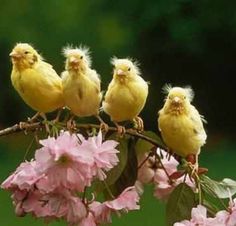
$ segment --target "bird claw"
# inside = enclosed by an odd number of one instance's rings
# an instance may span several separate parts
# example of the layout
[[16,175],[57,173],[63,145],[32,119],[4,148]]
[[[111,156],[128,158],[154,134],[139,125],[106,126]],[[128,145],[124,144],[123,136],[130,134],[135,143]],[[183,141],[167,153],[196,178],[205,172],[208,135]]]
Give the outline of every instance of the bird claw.
[[126,130],[124,126],[117,125],[117,133],[121,136],[123,136],[126,132]]
[[19,128],[22,130],[27,130],[27,129],[30,124],[26,122],[19,122]]
[[52,121],[55,125],[58,121],[59,122],[62,111],[62,109],[58,110],[55,120],[54,118]]
[[75,120],[71,119],[69,119],[66,124],[67,125],[67,129],[72,132],[76,130],[76,124]]
[[198,176],[199,166],[199,165],[195,163],[193,166],[193,168],[191,170],[191,176],[190,174],[191,178],[195,176],[197,174]]
[[27,118],[27,122],[30,124],[34,122],[40,115],[40,112],[37,112],[36,114],[31,117],[29,117]]
[[143,120],[139,117],[138,116],[134,118],[135,126],[137,130],[137,131],[142,132],[144,129],[144,125]]
[[108,132],[109,128],[108,124],[107,124],[104,122],[103,121],[100,125],[100,130],[105,132],[106,134]]

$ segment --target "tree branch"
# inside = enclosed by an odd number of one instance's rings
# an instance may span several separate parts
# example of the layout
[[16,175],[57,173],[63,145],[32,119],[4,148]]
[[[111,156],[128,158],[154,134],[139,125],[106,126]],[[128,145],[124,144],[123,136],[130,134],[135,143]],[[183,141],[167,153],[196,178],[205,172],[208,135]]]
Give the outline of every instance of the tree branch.
[[[29,132],[27,131],[33,132],[39,129],[42,129],[44,125],[42,122],[36,122],[34,123],[29,123],[31,124],[26,123],[22,123],[16,124],[13,126],[0,130],[0,137],[2,136],[6,136],[12,134],[21,132],[25,131]],[[134,129],[127,129],[125,133],[132,136],[145,140],[150,143],[157,147],[158,147],[166,151],[167,151],[167,148],[164,146],[160,144],[155,140],[143,134],[138,132]],[[100,129],[100,125],[94,124],[77,124],[76,126],[78,130],[81,129],[91,129],[93,128]],[[108,131],[112,131],[117,132],[117,128],[115,127],[108,127]],[[65,129],[66,128],[66,124],[64,124]]]

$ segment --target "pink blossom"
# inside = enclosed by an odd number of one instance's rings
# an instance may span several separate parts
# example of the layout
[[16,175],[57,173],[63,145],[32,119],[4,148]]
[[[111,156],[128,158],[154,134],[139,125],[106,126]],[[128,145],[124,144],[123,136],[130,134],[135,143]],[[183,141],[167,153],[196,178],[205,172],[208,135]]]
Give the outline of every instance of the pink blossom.
[[127,187],[116,199],[109,201],[107,201],[103,203],[95,202],[90,205],[90,207],[93,212],[95,216],[97,221],[101,223],[110,223],[111,221],[111,213],[114,212],[121,210],[126,210],[126,211],[139,209],[139,205],[137,205],[137,202],[139,202],[139,196],[135,188],[136,187]]
[[47,187],[52,189],[62,186],[66,188],[79,191],[83,191],[85,186],[90,186],[94,176],[97,176],[101,179],[105,179],[106,176],[103,170],[107,171],[114,167],[118,162],[119,160],[117,156],[118,151],[114,148],[119,144],[115,141],[108,141],[102,142],[102,135],[100,131],[98,136],[91,137],[87,140],[80,135],[79,139],[74,135],[70,135],[69,132],[62,132],[57,139],[51,138],[41,141],[43,147],[36,151],[36,156],[37,168],[39,172],[47,176],[50,183]]
[[[153,169],[153,165],[155,161],[155,157],[153,156],[154,157],[149,157],[148,161],[147,159],[146,161],[138,171],[138,179],[141,183],[146,184],[153,182],[153,180],[155,173],[155,169]],[[139,157],[138,161],[138,165],[142,164],[148,156],[148,153],[145,153],[143,156]]]
[[224,211],[226,210],[219,211],[216,215],[216,219],[220,222],[224,224],[226,226],[235,226],[236,224],[236,199],[232,200],[231,200],[229,204],[229,211]]
[[175,223],[174,226],[226,226],[226,225],[219,222],[217,218],[208,218],[207,215],[207,210],[204,206],[200,205],[199,204],[196,208],[192,208],[191,217],[191,219],[189,220],[183,220],[185,221]]
[[71,224],[75,224],[79,222],[83,218],[86,216],[87,212],[86,208],[79,197],[73,195],[67,190],[60,189],[55,191],[51,193],[42,193],[38,190],[33,191],[28,194],[26,199],[22,203],[22,207],[26,213],[31,213],[37,217],[48,217],[49,219],[58,218],[63,218]]
[[100,130],[98,134],[98,135],[93,137],[89,137],[87,140],[83,139],[81,144],[79,147],[79,151],[80,151],[82,155],[86,152],[90,154],[91,159],[90,157],[91,170],[93,171],[93,175],[98,177],[100,180],[104,180],[106,177],[105,172],[104,174],[103,170],[108,171],[114,167],[119,161],[118,157],[117,156],[118,150],[114,149],[118,144],[118,142],[112,140],[108,140],[104,142],[102,142],[102,134]]
[[95,219],[92,213],[89,213],[87,217],[83,218],[80,223],[79,226],[95,226],[98,224],[95,223]]
[[96,220],[96,222],[100,223],[101,224],[111,223],[111,215],[112,211],[105,203],[104,201],[104,203],[100,203],[100,202],[95,201],[93,202],[89,205],[89,208],[91,212],[92,212]]
[[51,217],[56,215],[54,213],[50,211],[50,209],[47,204],[48,204],[48,200],[44,199],[44,194],[43,194],[38,190],[33,190],[35,191],[30,191],[25,198],[21,203],[22,209],[23,209],[25,213],[32,213],[34,216],[39,217]]
[[50,138],[40,141],[42,147],[35,152],[35,161],[22,163],[13,174],[4,181],[0,187],[10,190],[12,193],[13,204],[15,205],[15,211],[18,216],[23,216],[27,213],[31,213],[34,217],[42,217],[48,221],[54,219],[64,219],[71,225],[93,226],[100,222],[111,222],[110,216],[112,211],[124,209],[128,210],[135,209],[140,208],[136,203],[139,199],[133,188],[128,188],[115,200],[102,203],[94,202],[90,204],[82,201],[78,195],[78,191],[83,193],[85,186],[90,186],[95,176],[102,180],[106,178],[105,172],[111,169],[117,164],[119,160],[117,156],[118,151],[114,148],[119,144],[115,141],[109,140],[102,143],[102,136],[101,132],[96,136],[86,139],[81,135],[72,135],[67,132],[63,132],[56,138]]
[[90,186],[92,178],[91,171],[89,164],[85,163],[89,156],[88,157],[85,151],[83,156],[79,152],[79,147],[78,138],[74,135],[70,135],[69,132],[62,132],[58,138],[49,138],[45,140],[39,142],[44,146],[36,151],[35,157],[37,164],[37,171],[42,174],[48,177],[49,184],[48,188],[51,191],[58,187],[62,186],[71,189],[75,189],[82,192],[85,186]]
[[115,199],[111,201],[107,201],[105,202],[106,206],[107,206],[111,209],[116,210],[126,209],[127,210],[136,210],[140,208],[140,207],[141,206],[137,205],[137,201],[138,203],[140,198],[139,196],[135,188],[136,187],[128,187]]
[[102,203],[94,201],[89,206],[89,208],[94,217],[96,222],[100,224],[112,223],[111,222],[111,214],[118,211],[123,210],[127,211],[139,209],[139,205],[136,204],[139,202],[139,196],[135,188],[136,187],[128,187],[115,199],[110,201],[106,201]]
[[29,190],[35,183],[41,177],[37,173],[35,169],[36,162],[34,161],[30,161],[32,162],[24,162],[20,164],[20,165],[13,174],[8,177],[1,185],[2,188],[5,189],[11,189],[18,188],[21,190]]
[[[188,175],[187,176],[183,176],[175,180],[172,179],[171,182],[169,176],[174,173],[177,172],[177,167],[179,164],[177,160],[172,156],[169,157],[165,156],[162,160],[162,164],[164,165],[165,170],[161,168],[158,168],[155,172],[154,179],[155,189],[154,196],[160,199],[166,200],[177,185],[185,181],[186,185],[187,184],[194,189],[195,185],[190,179]],[[157,154],[161,155],[160,154],[161,150],[157,148]]]

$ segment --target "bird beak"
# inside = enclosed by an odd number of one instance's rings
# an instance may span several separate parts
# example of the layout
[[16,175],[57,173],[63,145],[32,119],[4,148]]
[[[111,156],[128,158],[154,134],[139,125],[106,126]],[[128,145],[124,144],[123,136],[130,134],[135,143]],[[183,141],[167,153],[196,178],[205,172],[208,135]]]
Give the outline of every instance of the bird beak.
[[70,57],[69,62],[69,63],[74,65],[79,63],[79,60],[78,59],[74,57]]
[[123,70],[119,69],[117,71],[117,75],[120,76],[125,75],[125,72]]
[[172,104],[179,105],[181,101],[182,100],[178,97],[174,97],[172,101],[174,103]]
[[15,52],[11,52],[9,55],[10,57],[14,59],[18,59],[22,57],[21,54]]

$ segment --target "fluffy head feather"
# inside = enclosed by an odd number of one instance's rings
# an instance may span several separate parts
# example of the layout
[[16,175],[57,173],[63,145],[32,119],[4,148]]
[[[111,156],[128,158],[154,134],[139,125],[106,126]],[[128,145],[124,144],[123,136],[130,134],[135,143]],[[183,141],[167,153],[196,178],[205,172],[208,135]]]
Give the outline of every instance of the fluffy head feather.
[[171,84],[165,84],[162,89],[163,93],[167,95],[167,97],[170,95],[179,95],[186,96],[186,98],[190,101],[188,102],[192,102],[192,101],[194,97],[194,92],[190,86],[187,86],[183,88],[179,87],[172,87]]
[[31,68],[34,64],[40,60],[42,60],[42,58],[38,53],[30,44],[26,43],[17,43],[10,54],[10,56],[12,60],[13,65],[15,65],[18,69],[22,70],[23,69]]
[[190,107],[190,103],[193,99],[194,95],[193,90],[189,87],[183,87],[185,88],[178,87],[174,87],[172,88],[170,84],[166,84],[163,88],[164,93],[168,94],[167,95],[165,102],[164,108],[166,112],[169,112],[176,115],[183,114],[187,113],[189,111]]
[[116,74],[118,70],[121,70],[123,73],[123,75],[131,76],[134,75],[141,75],[138,62],[129,58],[123,59],[118,59],[117,57],[113,57],[111,60],[111,64],[114,65],[115,72]]
[[65,47],[64,47],[62,51],[64,56],[67,58],[66,62],[66,66],[69,66],[70,62],[69,63],[70,58],[72,58],[76,59],[79,65],[79,66],[84,67],[91,67],[91,60],[89,48],[85,46],[80,45],[79,47],[75,47],[67,45],[69,46]]

